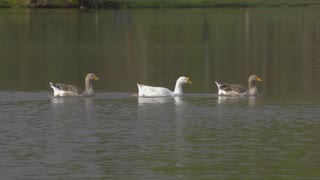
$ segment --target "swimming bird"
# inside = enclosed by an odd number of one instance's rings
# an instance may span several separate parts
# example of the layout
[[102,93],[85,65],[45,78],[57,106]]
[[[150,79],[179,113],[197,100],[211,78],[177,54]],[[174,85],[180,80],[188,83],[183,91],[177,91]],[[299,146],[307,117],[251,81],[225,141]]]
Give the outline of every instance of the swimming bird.
[[95,75],[96,74],[90,73],[86,75],[85,80],[85,89],[84,91],[80,88],[76,86],[72,85],[62,84],[55,84],[51,82],[50,83],[50,87],[52,88],[54,92],[54,96],[89,96],[94,95],[94,92],[92,84],[92,80],[99,80],[99,78]]
[[189,77],[179,77],[176,82],[175,88],[173,92],[170,90],[166,88],[162,87],[156,87],[139,84],[137,82],[138,90],[138,95],[141,97],[152,97],[171,96],[179,96],[183,95],[182,85],[185,84],[192,84],[192,83]]
[[258,90],[256,86],[256,82],[259,81],[263,81],[256,75],[251,75],[248,80],[249,88],[250,89],[248,89],[241,85],[235,84],[219,83],[221,82],[215,81],[215,82],[218,88],[218,95],[225,95],[234,96],[243,95],[243,96],[247,95],[251,96],[255,96],[258,94]]

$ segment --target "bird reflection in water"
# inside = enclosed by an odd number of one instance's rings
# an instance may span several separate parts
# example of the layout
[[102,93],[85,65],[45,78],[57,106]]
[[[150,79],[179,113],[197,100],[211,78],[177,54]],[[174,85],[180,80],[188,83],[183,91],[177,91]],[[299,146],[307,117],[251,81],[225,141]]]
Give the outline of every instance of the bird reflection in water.
[[61,97],[52,96],[51,99],[51,104],[56,105],[63,104],[65,102],[65,98]]
[[257,97],[253,96],[245,96],[241,97],[233,96],[219,96],[218,95],[217,104],[224,105],[236,105],[234,104],[243,105],[249,105],[251,107],[255,106],[257,101]]
[[70,105],[76,105],[83,104],[83,102],[84,100],[85,110],[88,111],[94,110],[93,105],[93,98],[91,97],[62,97],[52,96],[51,99],[51,103],[53,106]]
[[173,102],[176,104],[174,105],[178,105],[183,103],[183,97],[138,97],[138,100],[139,106],[142,105],[159,104],[163,104]]

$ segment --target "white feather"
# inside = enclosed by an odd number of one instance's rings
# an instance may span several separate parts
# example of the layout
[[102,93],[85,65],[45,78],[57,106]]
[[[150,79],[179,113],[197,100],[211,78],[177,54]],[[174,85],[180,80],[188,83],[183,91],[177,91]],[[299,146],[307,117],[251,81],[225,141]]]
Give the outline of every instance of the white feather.
[[153,97],[172,96],[180,96],[183,94],[182,85],[185,84],[191,84],[191,82],[189,78],[185,77],[180,77],[176,82],[175,90],[173,91],[163,87],[156,87],[139,84],[137,82],[138,90],[138,95],[141,97]]

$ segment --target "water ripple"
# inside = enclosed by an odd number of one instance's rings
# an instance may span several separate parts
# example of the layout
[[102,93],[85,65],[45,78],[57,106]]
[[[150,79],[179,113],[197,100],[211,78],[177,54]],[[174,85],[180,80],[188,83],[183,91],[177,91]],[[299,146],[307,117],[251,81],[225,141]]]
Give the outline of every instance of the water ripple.
[[16,179],[22,177],[37,179],[57,179],[61,178],[92,179],[124,179],[132,177],[136,179],[150,179],[157,178],[166,179],[223,178],[230,178],[237,177],[247,179],[255,179],[260,177],[277,178],[311,177],[318,173],[319,141],[319,121],[320,113],[319,104],[304,102],[286,102],[276,101],[270,98],[258,97],[254,99],[244,98],[220,98],[215,95],[188,94],[184,97],[166,98],[140,98],[131,96],[131,93],[99,93],[94,97],[75,98],[63,97],[53,97],[47,92],[31,93],[16,92],[11,94],[2,92],[1,113],[1,128],[0,143],[3,147],[0,151],[2,169],[0,173],[5,179]]

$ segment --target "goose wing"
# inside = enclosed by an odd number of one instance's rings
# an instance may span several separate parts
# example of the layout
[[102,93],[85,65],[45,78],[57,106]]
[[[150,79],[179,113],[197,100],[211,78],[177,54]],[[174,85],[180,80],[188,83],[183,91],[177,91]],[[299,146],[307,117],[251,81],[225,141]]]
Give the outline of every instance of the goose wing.
[[221,83],[219,87],[219,89],[224,91],[227,92],[232,92],[232,91],[237,93],[242,94],[247,92],[247,90],[244,86],[236,84],[233,84]]
[[79,95],[83,94],[84,91],[80,88],[76,86],[72,85],[62,84],[54,84],[54,86],[60,90],[65,92],[74,93]]
[[140,84],[137,84],[139,93],[139,96],[155,97],[160,96],[172,96],[172,91],[169,90],[169,89],[162,87],[158,87],[148,86]]

